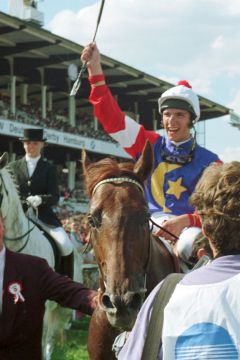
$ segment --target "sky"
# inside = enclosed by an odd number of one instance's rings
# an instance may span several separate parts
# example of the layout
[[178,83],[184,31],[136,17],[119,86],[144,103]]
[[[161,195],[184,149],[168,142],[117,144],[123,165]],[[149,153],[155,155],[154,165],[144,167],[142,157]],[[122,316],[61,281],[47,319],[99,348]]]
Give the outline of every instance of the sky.
[[[175,85],[181,79],[187,79],[198,94],[232,109],[240,115],[240,9],[239,0],[120,0],[105,0],[103,12],[97,35],[96,42],[101,53]],[[84,46],[90,42],[94,34],[100,4],[100,0],[38,0],[38,9],[44,13],[45,21],[44,28]],[[225,161],[240,160],[240,131],[230,125],[230,116],[205,121],[206,130],[205,146],[216,153]],[[7,12],[7,0],[0,0],[0,11]]]

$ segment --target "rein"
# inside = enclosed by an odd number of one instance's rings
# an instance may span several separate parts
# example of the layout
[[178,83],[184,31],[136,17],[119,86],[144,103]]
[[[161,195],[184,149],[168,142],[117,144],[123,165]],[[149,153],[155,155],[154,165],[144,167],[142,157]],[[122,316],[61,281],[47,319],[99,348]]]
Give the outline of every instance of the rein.
[[[3,239],[7,241],[17,241],[21,240],[27,236],[27,238],[25,242],[22,247],[18,250],[17,251],[17,252],[21,252],[26,246],[27,245],[29,240],[30,234],[35,227],[35,224],[30,230],[30,222],[28,218],[28,229],[24,234],[17,237],[10,238],[5,235],[4,235]],[[0,173],[1,182],[0,195],[0,214],[2,214],[1,208],[3,199],[2,189],[4,186],[4,189],[8,197],[9,194],[4,182],[2,174]]]
[[[151,219],[149,219],[152,224],[153,225],[167,233],[173,237],[177,240],[180,238],[178,237],[172,233],[161,226],[154,221],[150,218]],[[153,227],[152,225],[152,227],[151,230]]]
[[[35,227],[35,226],[34,224],[32,228],[27,230],[23,235],[16,237],[10,238],[6,236],[4,236],[4,239],[8,241],[16,241],[21,240],[26,236],[30,234]],[[28,223],[28,229],[29,227],[29,221]]]
[[[16,252],[20,252],[27,246],[30,236],[30,234],[35,227],[35,225],[33,225],[33,227],[27,231],[27,232],[20,236],[12,238],[10,238],[5,235],[4,236],[4,240],[11,241],[18,241],[22,239],[26,236],[27,236],[27,238],[25,242],[21,248],[16,251]],[[28,228],[29,228],[30,221],[28,219]]]

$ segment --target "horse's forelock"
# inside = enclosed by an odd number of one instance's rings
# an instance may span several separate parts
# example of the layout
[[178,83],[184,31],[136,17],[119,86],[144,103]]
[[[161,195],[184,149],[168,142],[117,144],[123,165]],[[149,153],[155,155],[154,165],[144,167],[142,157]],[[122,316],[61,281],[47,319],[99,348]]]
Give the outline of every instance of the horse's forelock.
[[136,178],[133,172],[133,167],[134,167],[133,163],[129,162],[119,163],[115,160],[110,158],[106,158],[97,162],[90,164],[87,168],[84,174],[86,190],[89,197],[91,197],[93,189],[97,183],[103,180],[108,178],[115,177],[128,176],[132,178]]

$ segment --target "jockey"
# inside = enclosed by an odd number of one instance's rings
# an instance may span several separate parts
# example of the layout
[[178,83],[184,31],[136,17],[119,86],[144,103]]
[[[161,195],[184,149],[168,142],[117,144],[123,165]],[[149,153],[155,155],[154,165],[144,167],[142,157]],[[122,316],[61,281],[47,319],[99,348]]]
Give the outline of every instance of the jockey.
[[[165,229],[171,232],[173,236],[163,230],[154,229],[156,234],[170,241],[176,241],[176,237],[180,237],[177,243],[180,252],[179,256],[185,259],[191,252],[191,240],[189,245],[189,239],[193,239],[200,232],[201,224],[198,216],[188,201],[203,171],[209,164],[220,161],[217,155],[197,144],[195,137],[191,135],[191,129],[200,117],[200,108],[198,96],[193,91],[187,81],[182,81],[176,86],[165,91],[159,99],[159,111],[162,117],[163,126],[166,132],[166,136],[162,136],[156,132],[147,130],[141,125],[122,112],[106,84],[100,61],[100,54],[95,43],[91,43],[82,51],[81,60],[87,65],[91,87],[90,101],[94,107],[94,113],[107,133],[122,146],[127,153],[135,160],[140,156],[147,139],[152,143],[154,154],[154,167],[151,175],[146,182],[145,190],[152,218]],[[184,240],[184,232],[187,238],[186,245],[181,245]]]
[[24,211],[27,212],[28,208],[27,203],[33,208],[38,210],[38,214],[37,219],[32,219],[42,229],[48,233],[54,239],[62,257],[59,272],[60,272],[71,277],[73,276],[73,246],[67,234],[64,230],[60,222],[57,218],[51,207],[58,204],[59,197],[58,184],[56,167],[45,160],[41,156],[41,150],[43,149],[45,140],[43,137],[43,130],[41,129],[31,128],[33,129],[24,129],[24,137],[20,139],[22,141],[25,152],[25,156],[19,160],[9,163],[8,167],[14,174],[19,189]]

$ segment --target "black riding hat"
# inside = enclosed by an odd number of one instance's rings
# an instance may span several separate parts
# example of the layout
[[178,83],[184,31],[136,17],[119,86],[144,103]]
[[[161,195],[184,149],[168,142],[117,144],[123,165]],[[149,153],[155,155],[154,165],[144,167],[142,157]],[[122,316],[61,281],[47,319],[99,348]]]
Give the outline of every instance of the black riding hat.
[[24,134],[22,138],[19,138],[19,140],[24,141],[36,141],[45,142],[47,139],[42,136],[44,136],[43,131],[43,129],[31,128],[27,128],[25,129],[24,130]]

